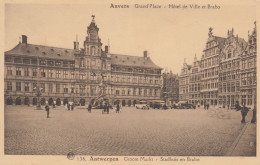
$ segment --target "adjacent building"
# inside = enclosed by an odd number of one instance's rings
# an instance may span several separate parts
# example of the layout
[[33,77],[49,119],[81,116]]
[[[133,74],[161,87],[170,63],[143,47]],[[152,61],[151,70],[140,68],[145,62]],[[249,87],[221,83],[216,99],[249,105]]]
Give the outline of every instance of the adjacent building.
[[200,95],[200,83],[201,79],[200,68],[200,62],[201,61],[197,60],[196,53],[194,59],[192,66],[191,65],[191,70],[189,78],[190,78],[189,83],[189,103],[192,104],[199,106],[201,102]]
[[177,74],[173,74],[171,70],[170,72],[165,72],[162,74],[163,84],[162,90],[163,94],[163,98],[166,103],[166,105],[171,105],[175,103],[179,102],[179,76]]
[[239,103],[240,95],[240,68],[241,56],[244,50],[246,45],[246,41],[243,39],[238,37],[238,35],[234,37],[234,31],[232,27],[232,30],[228,30],[227,37],[224,43],[224,45],[220,54],[219,71],[219,87],[218,98],[219,106],[222,107],[226,107],[230,108],[234,107],[236,103]]
[[186,60],[184,60],[183,66],[181,70],[181,73],[179,77],[179,100],[183,102],[188,102],[189,100],[189,84],[191,68],[191,65],[188,65],[186,62]]
[[248,33],[248,41],[245,49],[241,55],[241,63],[240,68],[241,78],[240,87],[241,103],[252,107],[257,104],[257,94],[256,96],[257,90],[257,63],[257,34],[256,23],[255,21],[255,26],[251,34]]
[[201,105],[207,104],[211,105],[216,106],[218,102],[218,93],[219,73],[219,58],[221,51],[223,48],[225,40],[226,39],[221,37],[215,36],[213,35],[212,28],[209,28],[208,39],[206,43],[206,47],[203,51],[203,55],[202,55],[200,67],[201,79],[200,91],[201,101]]
[[98,34],[99,30],[96,24],[94,17],[87,29],[87,35],[82,48],[79,48],[79,43],[76,38],[73,49],[60,48],[48,46],[29,44],[25,35],[22,36],[22,41],[12,49],[5,53],[5,75],[4,79],[5,91],[5,103],[9,105],[16,104],[14,105],[31,104],[36,105],[38,101],[36,94],[40,89],[40,101],[42,105],[46,103],[60,105],[72,101],[81,105],[85,105],[95,99],[101,97],[110,101],[110,103],[120,102],[123,106],[127,105],[130,106],[142,100],[156,100],[160,99],[161,87],[162,82],[161,77],[161,68],[154,64],[148,55],[146,50],[142,56],[135,56],[115,54],[110,53],[110,46],[105,46],[105,50],[102,49],[102,43]]
[[243,104],[249,107],[253,107],[257,103],[256,99],[257,95],[256,94],[257,76],[256,72],[257,68],[257,36],[256,23],[252,33],[248,34],[248,42],[234,34],[233,28],[227,32],[227,37],[225,38],[213,35],[212,28],[209,28],[208,39],[200,61],[198,61],[195,55],[193,65],[189,65],[184,62],[179,79],[180,82],[179,87],[179,95],[180,101],[187,101],[192,104],[199,104],[203,105],[207,104],[220,107],[233,108],[236,103]]

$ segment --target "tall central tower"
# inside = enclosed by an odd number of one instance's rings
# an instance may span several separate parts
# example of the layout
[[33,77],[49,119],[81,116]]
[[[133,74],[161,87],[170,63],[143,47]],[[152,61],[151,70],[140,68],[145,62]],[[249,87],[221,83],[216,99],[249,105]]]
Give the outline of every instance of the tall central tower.
[[101,56],[101,52],[102,46],[101,40],[98,35],[99,29],[96,24],[95,21],[95,17],[96,16],[92,15],[92,21],[88,27],[87,30],[87,36],[85,41],[84,42],[84,48],[87,56],[88,55],[97,56]]

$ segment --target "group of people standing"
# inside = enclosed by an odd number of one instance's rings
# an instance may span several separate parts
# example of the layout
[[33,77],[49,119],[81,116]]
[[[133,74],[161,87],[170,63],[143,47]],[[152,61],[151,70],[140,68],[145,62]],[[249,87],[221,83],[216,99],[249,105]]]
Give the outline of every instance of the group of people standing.
[[204,109],[207,110],[209,109],[209,104],[204,104]]
[[71,111],[69,110],[73,111],[74,109],[74,104],[73,103],[69,103],[64,105],[66,110]]
[[[245,123],[245,119],[249,111],[249,108],[245,106],[245,105],[244,103],[242,107],[237,104],[236,103],[236,108],[237,110],[241,110],[241,114],[242,118],[241,123]],[[254,107],[252,111],[253,111],[253,115],[251,121],[251,123],[256,123],[256,105],[254,105]]]
[[[109,114],[110,106],[110,104],[106,102],[107,103],[104,103],[103,107],[102,114],[106,113]],[[118,103],[116,106],[116,113],[119,113],[121,108],[120,104]],[[92,108],[92,104],[91,103],[87,106],[89,107],[87,108],[89,113],[91,113]]]

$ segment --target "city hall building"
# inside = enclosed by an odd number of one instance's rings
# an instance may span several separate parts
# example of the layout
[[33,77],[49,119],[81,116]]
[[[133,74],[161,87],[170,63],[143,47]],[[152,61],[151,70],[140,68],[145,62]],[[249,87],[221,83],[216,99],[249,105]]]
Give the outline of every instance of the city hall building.
[[[129,106],[133,105],[141,100],[151,101],[160,99],[162,79],[161,78],[161,72],[162,68],[153,63],[145,50],[142,56],[135,56],[116,54],[110,53],[110,46],[105,46],[105,50],[102,49],[102,42],[98,35],[99,29],[96,24],[94,15],[87,29],[87,35],[82,48],[79,48],[79,43],[76,39],[73,49],[60,48],[40,45],[29,44],[25,35],[22,36],[22,41],[12,49],[5,52],[4,88],[5,102],[8,105],[36,105],[39,98],[42,105],[46,103],[60,105],[72,102],[84,105],[101,96],[108,100],[111,104],[118,102],[124,106]],[[37,94],[41,95],[38,97]]]

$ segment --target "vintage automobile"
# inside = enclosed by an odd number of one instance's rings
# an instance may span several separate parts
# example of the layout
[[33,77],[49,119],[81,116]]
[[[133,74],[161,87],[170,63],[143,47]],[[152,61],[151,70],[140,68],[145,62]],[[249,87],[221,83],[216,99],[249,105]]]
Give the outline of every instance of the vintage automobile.
[[144,109],[148,110],[149,108],[149,106],[146,101],[140,101],[139,103],[135,104],[136,109]]
[[188,102],[184,102],[182,101],[181,103],[181,101],[177,103],[172,105],[171,108],[178,109],[194,109],[197,107],[195,105],[187,103]]
[[164,107],[165,102],[161,100],[152,100],[154,101],[150,101],[150,107],[154,109],[160,109]]

